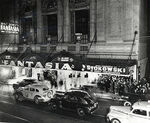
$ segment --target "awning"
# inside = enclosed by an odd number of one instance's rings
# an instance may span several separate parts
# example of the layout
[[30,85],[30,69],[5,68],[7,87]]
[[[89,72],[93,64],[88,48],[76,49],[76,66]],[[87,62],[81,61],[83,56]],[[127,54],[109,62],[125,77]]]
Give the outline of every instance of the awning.
[[85,58],[84,60],[83,58],[83,62],[86,64],[95,65],[97,65],[95,64],[100,65],[114,66],[123,67],[129,67],[137,64],[137,60],[132,59],[134,60],[130,59],[109,59],[99,58],[101,59],[95,58]]
[[81,71],[89,71],[93,72],[108,73],[115,73],[126,74],[126,75],[130,74],[130,70],[134,68],[137,64],[137,60],[127,59],[105,59],[91,58],[87,58],[79,56],[77,56],[68,52],[64,51],[57,53],[52,55],[52,56],[46,61],[51,63],[51,68],[54,69],[74,70]]
[[55,54],[54,53],[51,57],[47,58],[47,62],[61,62],[68,63],[73,61],[80,64],[91,65],[104,65],[111,66],[126,67],[132,66],[137,64],[137,60],[133,59],[112,59],[96,58],[88,58],[74,55],[74,54],[64,51],[60,51],[62,52],[59,52]]

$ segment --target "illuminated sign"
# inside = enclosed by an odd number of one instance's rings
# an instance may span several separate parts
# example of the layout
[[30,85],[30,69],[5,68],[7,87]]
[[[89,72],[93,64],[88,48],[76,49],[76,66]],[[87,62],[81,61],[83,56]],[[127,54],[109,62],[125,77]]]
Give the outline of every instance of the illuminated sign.
[[19,32],[19,25],[18,24],[8,23],[2,23],[1,21],[0,26],[0,32],[5,33],[14,33],[15,34]]
[[73,58],[67,57],[58,57],[57,60],[61,62],[73,62],[75,60]]
[[47,62],[44,64],[40,63],[42,62],[26,61],[16,61],[16,62],[12,60],[5,60],[7,59],[3,60],[2,61],[1,63],[5,65],[17,66],[22,67],[30,67],[39,68],[54,69],[70,70],[86,71],[96,72],[105,73],[114,73],[125,74],[129,74],[129,70],[126,68],[114,66],[102,66],[98,65],[92,66],[93,65],[88,65],[80,64],[82,65],[71,63],[66,63],[60,62],[62,63],[52,62]]

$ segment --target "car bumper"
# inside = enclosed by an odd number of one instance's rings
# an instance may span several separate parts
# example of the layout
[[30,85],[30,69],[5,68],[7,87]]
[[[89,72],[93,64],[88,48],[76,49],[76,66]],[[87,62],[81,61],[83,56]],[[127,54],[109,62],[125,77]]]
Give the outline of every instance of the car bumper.
[[49,102],[50,100],[50,98],[39,98],[39,102]]
[[87,113],[89,114],[93,114],[98,108],[98,103],[95,103],[95,105],[87,109]]

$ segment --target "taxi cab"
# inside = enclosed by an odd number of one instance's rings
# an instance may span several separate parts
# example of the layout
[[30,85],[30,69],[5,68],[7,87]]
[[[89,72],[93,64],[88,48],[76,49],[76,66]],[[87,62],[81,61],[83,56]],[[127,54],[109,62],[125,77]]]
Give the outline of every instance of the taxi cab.
[[128,106],[111,106],[109,112],[106,117],[106,119],[107,123],[143,123],[141,122],[146,123],[150,123],[150,101],[139,101],[135,103],[130,107]]

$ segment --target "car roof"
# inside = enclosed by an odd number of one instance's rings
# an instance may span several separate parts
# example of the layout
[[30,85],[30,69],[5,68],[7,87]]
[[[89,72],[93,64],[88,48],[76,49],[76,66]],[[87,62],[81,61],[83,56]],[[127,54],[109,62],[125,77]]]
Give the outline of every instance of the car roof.
[[83,87],[97,87],[97,84],[89,84],[87,85],[83,85]]
[[34,84],[30,85],[27,85],[27,87],[31,87],[40,88],[48,88],[48,86],[43,84]]
[[90,96],[86,91],[78,90],[70,90],[66,93],[70,93],[76,96],[81,97],[84,95],[82,94],[86,94]]
[[150,101],[139,101],[133,104],[133,108],[138,108],[148,110],[150,111]]

